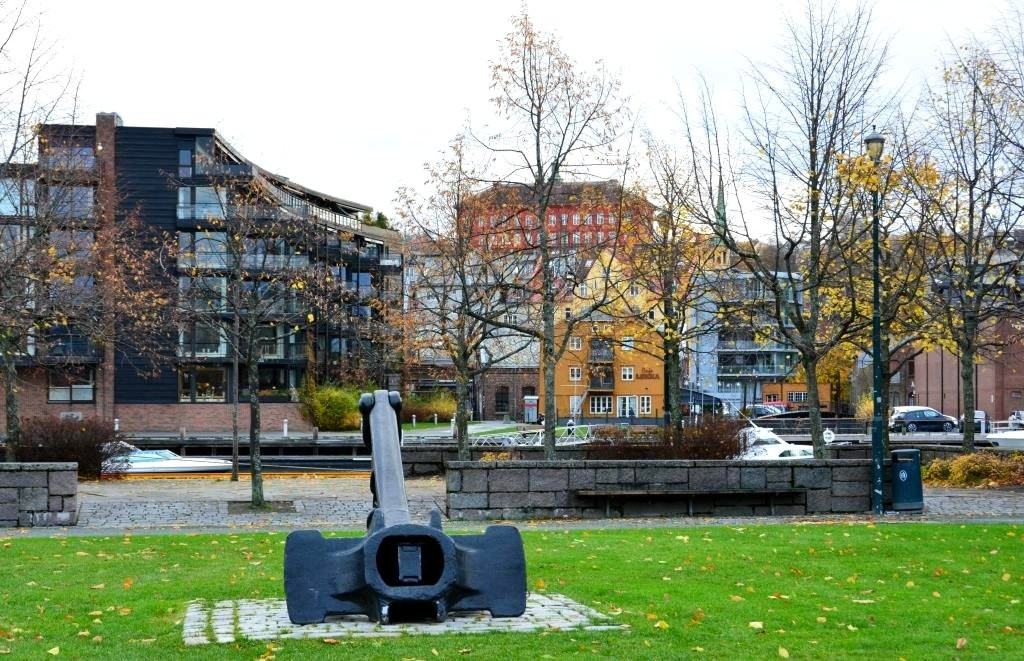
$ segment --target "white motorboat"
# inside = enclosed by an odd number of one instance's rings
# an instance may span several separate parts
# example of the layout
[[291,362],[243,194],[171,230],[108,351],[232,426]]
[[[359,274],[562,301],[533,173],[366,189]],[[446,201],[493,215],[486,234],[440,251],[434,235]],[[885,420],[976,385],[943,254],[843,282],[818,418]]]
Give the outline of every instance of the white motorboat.
[[[105,465],[104,472],[117,472],[130,474],[151,473],[219,472],[231,471],[231,461],[209,457],[183,457],[169,450],[143,450],[125,443],[120,443],[125,451],[111,458]],[[107,465],[111,470],[107,471]]]
[[1024,450],[1024,429],[1019,429],[1004,432],[990,433],[985,436],[985,440],[991,442],[993,446]]

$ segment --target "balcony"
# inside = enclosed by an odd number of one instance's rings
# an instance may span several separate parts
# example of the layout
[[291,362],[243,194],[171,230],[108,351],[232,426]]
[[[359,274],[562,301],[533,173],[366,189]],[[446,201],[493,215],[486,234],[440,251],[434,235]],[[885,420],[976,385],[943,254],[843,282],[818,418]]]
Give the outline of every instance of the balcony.
[[790,346],[786,344],[778,342],[759,342],[751,340],[723,340],[719,339],[717,346],[718,350],[723,351],[760,351],[783,350],[791,350]]
[[782,377],[788,375],[792,370],[793,366],[789,365],[719,365],[717,370],[719,376],[776,377]]
[[591,378],[589,382],[589,391],[610,391],[614,390],[614,378],[608,377],[599,377],[595,378]]
[[590,350],[590,355],[589,362],[594,363],[613,362],[614,358],[614,351],[611,347],[603,348],[596,348],[592,347]]
[[400,255],[390,255],[386,257],[382,257],[379,261],[379,265],[382,267],[401,268],[402,266],[402,259]]

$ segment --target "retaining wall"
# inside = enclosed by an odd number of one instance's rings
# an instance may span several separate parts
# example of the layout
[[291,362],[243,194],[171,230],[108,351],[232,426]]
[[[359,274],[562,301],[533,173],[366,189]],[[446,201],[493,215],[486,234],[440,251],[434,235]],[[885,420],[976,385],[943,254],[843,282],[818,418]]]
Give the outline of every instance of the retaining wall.
[[[834,459],[810,461],[696,461],[670,460],[451,462],[447,464],[446,507],[450,520],[591,518],[688,514],[728,516],[783,514],[792,515],[865,512],[870,510],[871,461],[857,459]],[[604,499],[575,495],[574,490],[631,489],[674,489],[707,491],[707,495],[675,496],[611,499],[607,513]],[[802,491],[772,496],[765,494],[715,494],[722,489],[794,489]],[[890,501],[888,461],[885,470],[885,501]]]
[[0,463],[0,527],[18,526],[22,527],[33,526],[73,525],[77,522],[77,463]]

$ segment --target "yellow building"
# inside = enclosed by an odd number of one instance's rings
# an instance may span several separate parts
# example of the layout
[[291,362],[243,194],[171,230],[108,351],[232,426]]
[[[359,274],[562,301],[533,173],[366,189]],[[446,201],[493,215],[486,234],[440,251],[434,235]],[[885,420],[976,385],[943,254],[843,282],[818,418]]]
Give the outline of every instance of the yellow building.
[[[655,304],[645,302],[649,295],[617,273],[614,265],[608,270],[604,264],[605,253],[594,264],[576,289],[573,300],[565,302],[555,327],[556,347],[564,341],[567,346],[556,367],[555,380],[555,400],[557,415],[561,419],[573,416],[576,420],[595,421],[662,419],[665,409],[664,361],[661,338],[655,330],[661,316]],[[610,305],[611,313],[598,311],[584,317],[579,317],[600,294],[598,287],[610,281],[619,285],[614,298],[629,305]],[[620,313],[622,306],[643,313],[630,315]],[[542,378],[539,393],[543,402],[544,386]],[[568,318],[578,320],[570,324]]]

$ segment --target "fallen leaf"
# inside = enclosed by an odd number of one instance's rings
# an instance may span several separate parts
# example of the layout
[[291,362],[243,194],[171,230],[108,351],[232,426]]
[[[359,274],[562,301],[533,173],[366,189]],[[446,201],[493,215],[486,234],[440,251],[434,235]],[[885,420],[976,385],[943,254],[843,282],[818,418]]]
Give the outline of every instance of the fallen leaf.
[[660,629],[665,629],[669,628],[669,624],[664,620],[658,620],[653,626]]
[[763,622],[759,621],[752,621],[748,623],[749,627],[756,630],[763,630]]
[[783,647],[779,647],[778,650],[778,656],[782,658],[788,659],[790,657],[789,653],[787,649]]
[[332,638],[327,638],[323,639],[324,644],[332,645],[336,645],[340,644],[340,641],[336,639]]
[[1003,573],[1001,579],[1005,582],[1009,581],[1011,578],[1011,574],[1009,573]]
[[439,655],[438,651],[434,648],[431,648],[431,654],[435,656],[437,656]]
[[699,624],[703,620],[705,616],[705,612],[701,608],[697,608],[691,617],[690,621],[694,624]]
[[535,581],[535,586],[538,590],[542,590],[546,588],[546,583],[543,579],[539,579]]
[[105,584],[101,583],[93,585],[89,587],[91,588],[90,589],[98,590],[105,589]]
[[134,581],[133,577],[126,577],[122,583],[123,589],[128,590],[132,588]]
[[967,645],[967,639],[963,637],[957,639],[956,644],[956,649],[962,649],[966,647]]
[[828,619],[824,616],[818,616],[815,620],[819,623],[826,623]]
[[858,629],[857,627],[851,624],[848,624],[846,628],[850,631],[857,631]]
[[47,650],[47,653],[54,656],[59,655],[61,651],[59,646]]
[[869,599],[855,599],[851,602],[858,604],[872,604],[876,603],[875,600]]
[[729,599],[733,602],[740,602],[744,601],[744,597],[737,595],[731,595]]

